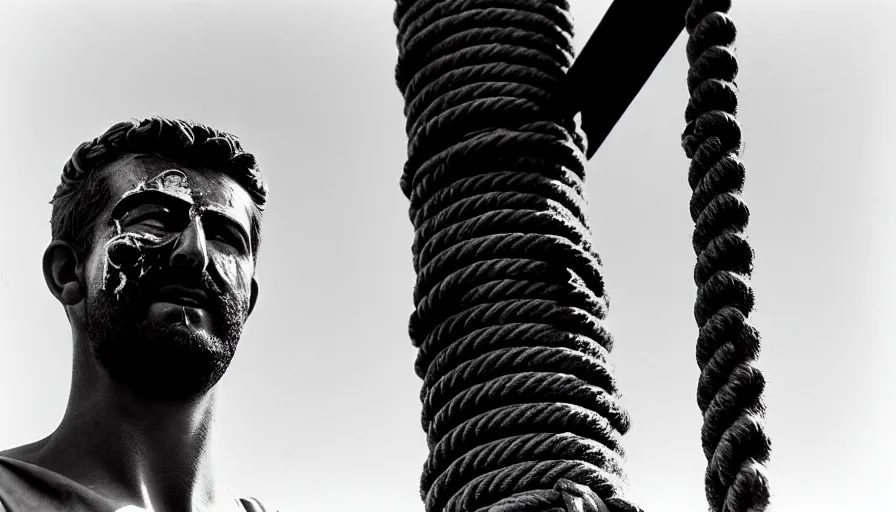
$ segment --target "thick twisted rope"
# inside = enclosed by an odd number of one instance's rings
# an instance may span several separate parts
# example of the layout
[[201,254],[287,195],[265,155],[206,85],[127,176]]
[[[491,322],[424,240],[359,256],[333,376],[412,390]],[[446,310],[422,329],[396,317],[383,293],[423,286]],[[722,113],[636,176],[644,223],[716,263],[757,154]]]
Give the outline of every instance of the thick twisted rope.
[[565,0],[398,0],[395,12],[399,53],[395,79],[406,100],[408,156],[400,186],[410,201],[410,216],[416,232],[412,250],[417,279],[409,331],[418,352],[415,371],[422,379],[422,423],[430,448],[421,479],[421,494],[428,512],[615,511],[639,510],[622,497],[624,477],[619,439],[629,428],[629,417],[619,404],[615,381],[606,360],[613,341],[603,325],[608,305],[598,256],[593,249],[583,193],[584,141],[570,116],[559,107],[558,95],[573,58],[572,23]]
[[761,398],[765,383],[761,372],[752,365],[759,353],[760,339],[757,330],[746,320],[754,305],[754,296],[748,280],[752,270],[753,252],[743,234],[750,212],[739,196],[744,186],[745,168],[738,158],[741,148],[741,131],[736,119],[737,99],[735,79],[739,66],[732,50],[736,34],[735,26],[726,15],[731,5],[731,0],[696,0],[687,13],[686,29],[689,34],[686,53],[690,64],[687,82],[691,97],[686,112],[687,126],[682,137],[683,147],[691,162],[688,180],[693,192],[689,210],[695,223],[693,244],[697,257],[694,277],[698,288],[694,314],[700,329],[697,345],[697,359],[701,374],[698,385],[697,400],[704,417],[702,441],[708,464],[705,479],[707,499],[712,510],[740,512],[765,510],[770,499],[765,466],[770,454],[770,442],[763,429],[764,408]]

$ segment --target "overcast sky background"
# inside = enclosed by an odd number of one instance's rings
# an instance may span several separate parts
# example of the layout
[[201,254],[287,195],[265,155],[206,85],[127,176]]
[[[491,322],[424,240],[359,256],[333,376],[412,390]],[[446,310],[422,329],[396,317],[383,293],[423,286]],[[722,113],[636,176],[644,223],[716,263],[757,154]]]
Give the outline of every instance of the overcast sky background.
[[[406,154],[402,98],[392,80],[396,51],[391,1],[369,0],[78,2],[0,2],[0,244],[0,448],[40,439],[55,428],[67,403],[71,350],[69,328],[62,309],[45,287],[39,263],[49,238],[50,200],[64,163],[78,144],[99,135],[118,120],[155,115],[195,119],[238,134],[257,156],[272,187],[259,266],[261,295],[229,373],[221,384],[215,449],[221,477],[235,489],[287,510],[422,512],[417,483],[426,450],[407,322],[412,306],[411,226],[398,182]],[[747,202],[752,211],[749,235],[757,254],[754,281],[759,307],[753,318],[765,341],[760,363],[767,377],[768,428],[774,448],[770,471],[776,511],[891,510],[896,497],[894,401],[896,253],[893,157],[896,74],[896,8],[888,1],[759,0],[737,3],[731,14],[739,28],[741,120],[746,140]],[[679,144],[687,98],[683,34],[588,167],[588,194],[596,242],[613,302],[608,323],[617,340],[613,360],[634,425],[625,442],[631,496],[649,512],[705,511],[699,413],[695,400],[696,381],[693,264],[686,158]],[[574,0],[580,49],[610,2]]]

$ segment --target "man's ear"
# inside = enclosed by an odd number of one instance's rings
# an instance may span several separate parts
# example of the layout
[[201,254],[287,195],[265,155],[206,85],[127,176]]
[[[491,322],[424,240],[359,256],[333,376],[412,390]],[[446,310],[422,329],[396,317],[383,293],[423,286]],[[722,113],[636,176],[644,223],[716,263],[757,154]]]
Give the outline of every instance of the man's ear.
[[249,309],[248,314],[251,314],[255,306],[257,300],[259,289],[258,285],[257,280],[253,277],[251,281],[251,292]]
[[77,304],[85,298],[85,291],[82,286],[77,271],[79,262],[76,251],[69,243],[55,239],[49,245],[45,251],[42,264],[46,284],[53,295],[65,306],[69,306]]

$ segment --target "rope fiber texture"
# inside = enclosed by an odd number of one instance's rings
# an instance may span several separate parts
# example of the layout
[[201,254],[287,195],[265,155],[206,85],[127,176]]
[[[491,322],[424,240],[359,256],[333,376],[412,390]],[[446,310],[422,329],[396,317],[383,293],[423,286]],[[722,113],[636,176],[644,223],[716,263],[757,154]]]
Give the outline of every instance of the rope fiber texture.
[[604,325],[608,303],[598,255],[594,252],[583,194],[585,137],[557,99],[573,59],[572,24],[566,0],[398,0],[393,18],[398,29],[396,80],[405,100],[408,155],[401,181],[415,231],[412,252],[417,277],[409,333],[418,353],[414,370],[422,379],[422,422],[430,450],[421,475],[421,494],[427,512],[592,512],[641,510],[624,498],[623,451],[618,438],[629,429],[629,416],[618,403],[618,391],[607,358],[613,342]]
[[744,235],[750,212],[740,197],[745,179],[745,169],[739,158],[742,144],[740,127],[735,118],[737,103],[736,79],[738,64],[732,48],[736,34],[735,26],[727,15],[732,0],[695,0],[686,16],[686,29],[689,35],[686,50],[690,68],[687,79],[690,98],[685,114],[687,125],[682,137],[683,148],[691,161],[688,180],[693,193],[690,203],[690,213],[695,224],[693,246],[697,256],[694,277],[698,288],[694,314],[699,328],[696,356],[701,373],[696,399],[703,415],[702,444],[708,464],[705,476],[706,494],[711,510],[729,512],[763,511],[768,506],[770,494],[765,466],[770,456],[770,441],[764,431],[762,393],[766,384],[762,374],[753,364],[759,353],[761,337],[747,319],[754,306],[754,293],[748,282],[752,270],[754,254]]

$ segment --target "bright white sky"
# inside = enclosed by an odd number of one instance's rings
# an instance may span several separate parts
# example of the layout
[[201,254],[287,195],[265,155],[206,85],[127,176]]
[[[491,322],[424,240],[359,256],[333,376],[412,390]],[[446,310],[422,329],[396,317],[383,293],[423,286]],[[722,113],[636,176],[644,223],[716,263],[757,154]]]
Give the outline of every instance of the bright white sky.
[[[414,278],[410,250],[412,229],[398,182],[406,152],[402,98],[394,84],[395,40],[391,1],[186,1],[20,2],[0,6],[0,152],[4,159],[0,197],[0,394],[3,406],[0,445],[4,448],[43,438],[57,426],[67,398],[71,352],[68,326],[62,310],[45,288],[39,264],[49,237],[50,198],[71,150],[121,119],[155,114],[196,119],[238,134],[257,155],[273,187],[260,263],[261,297],[232,368],[221,385],[216,451],[222,477],[241,492],[254,494],[287,510],[422,512],[417,481],[427,451],[419,419],[419,382],[412,369],[415,354],[406,332]],[[749,231],[757,256],[754,284],[759,299],[755,322],[766,340],[760,363],[768,378],[768,429],[775,445],[770,471],[777,511],[891,510],[896,499],[894,390],[896,281],[892,159],[896,80],[896,10],[890,2],[761,0],[737,3],[732,15],[740,30],[741,99],[748,177],[746,200],[753,212]],[[696,386],[693,262],[686,159],[679,145],[686,102],[684,41],[680,38],[588,168],[590,209],[613,303],[609,322],[617,341],[613,358],[635,426],[625,440],[632,496],[648,511],[681,512],[705,509]],[[582,46],[609,2],[579,0],[573,4]]]

